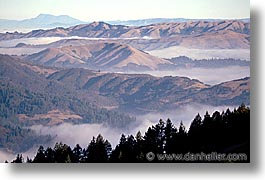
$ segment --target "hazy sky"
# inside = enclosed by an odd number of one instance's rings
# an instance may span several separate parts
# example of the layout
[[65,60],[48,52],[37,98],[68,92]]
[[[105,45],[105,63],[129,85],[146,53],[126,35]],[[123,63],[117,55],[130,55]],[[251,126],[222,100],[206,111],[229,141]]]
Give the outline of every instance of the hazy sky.
[[162,18],[176,18],[180,17],[187,18],[225,18],[229,19],[240,18],[248,18],[250,14],[250,4],[249,0],[0,0],[0,19],[25,19],[34,17],[41,13],[57,15],[68,15],[81,20],[85,21],[108,20],[122,20],[137,19],[161,17]]

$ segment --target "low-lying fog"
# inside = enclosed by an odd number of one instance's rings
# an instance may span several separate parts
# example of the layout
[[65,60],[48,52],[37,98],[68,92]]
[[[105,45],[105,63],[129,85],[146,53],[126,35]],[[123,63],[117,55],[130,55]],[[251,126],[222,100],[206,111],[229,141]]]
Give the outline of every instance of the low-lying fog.
[[144,74],[148,74],[159,77],[168,76],[177,76],[188,77],[192,79],[197,79],[204,83],[211,85],[213,85],[218,84],[223,82],[242,78],[251,76],[250,75],[250,67],[246,66],[228,66],[230,67],[220,68],[180,68],[173,71],[154,71],[134,72],[126,72],[124,73],[135,74],[140,73]]
[[23,38],[19,39],[5,40],[0,41],[0,47],[4,48],[13,47],[20,43],[23,43],[31,45],[37,45],[48,44],[53,42],[58,41],[62,39],[69,39],[65,37],[41,37],[39,38]]
[[0,46],[0,54],[15,55],[19,55],[17,56],[24,55],[28,55],[32,54],[37,53],[45,49],[46,48],[29,48],[25,47],[13,48],[1,48]]
[[0,47],[5,48],[9,47],[13,47],[20,43],[23,43],[31,45],[40,45],[47,44],[61,40],[66,39],[78,39],[95,40],[120,40],[143,39],[154,39],[152,38],[147,36],[143,37],[122,38],[92,38],[75,36],[71,36],[69,37],[46,37],[28,38],[24,38],[8,40],[4,40],[0,41]]
[[214,58],[218,59],[232,58],[237,59],[250,60],[250,49],[193,49],[177,46],[173,46],[171,47],[157,50],[149,51],[148,52],[149,54],[163,58],[171,58],[181,56],[186,56],[193,59],[209,59]]
[[[39,134],[46,135],[50,134],[54,137],[53,141],[44,147],[50,146],[54,147],[55,142],[60,142],[60,141],[69,145],[73,148],[78,142],[83,148],[87,147],[93,136],[97,136],[98,134],[102,134],[104,138],[108,139],[112,145],[113,149],[119,142],[121,134],[129,135],[131,134],[135,136],[139,130],[144,136],[144,134],[150,126],[155,125],[162,118],[165,122],[169,117],[178,129],[181,120],[188,130],[191,122],[199,112],[203,119],[203,116],[207,110],[211,115],[215,110],[221,111],[226,110],[229,106],[219,106],[217,107],[198,104],[194,104],[192,105],[187,105],[174,110],[161,113],[150,113],[145,115],[137,116],[137,121],[131,125],[127,130],[115,128],[111,128],[101,124],[83,124],[75,125],[68,123],[64,123],[60,125],[56,126],[49,126],[35,125],[30,128],[34,130]],[[0,162],[4,162],[6,160],[13,160],[16,155],[9,153],[0,150]],[[22,152],[25,159],[28,156],[32,158],[36,153],[38,147],[35,146],[30,150],[26,152]],[[231,110],[235,107],[229,107]]]

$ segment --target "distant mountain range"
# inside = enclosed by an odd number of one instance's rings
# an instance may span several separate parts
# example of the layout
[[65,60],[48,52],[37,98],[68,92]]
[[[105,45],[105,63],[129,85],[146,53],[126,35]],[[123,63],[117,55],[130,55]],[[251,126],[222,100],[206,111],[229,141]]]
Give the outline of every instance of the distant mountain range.
[[250,46],[250,23],[241,21],[231,20],[226,21],[210,22],[204,21],[200,21],[177,23],[164,23],[145,26],[138,27],[134,27],[118,25],[112,25],[102,22],[96,22],[74,26],[67,28],[57,28],[46,30],[34,30],[28,33],[0,33],[0,40],[7,40],[23,38],[44,37],[69,37],[76,36],[84,38],[116,38],[126,40],[128,45],[129,44],[138,49],[145,50],[150,50],[175,46],[180,46],[199,49],[248,49]]
[[[0,29],[2,32],[9,31],[18,31],[21,29],[36,29],[43,28],[48,29],[46,28],[67,27],[74,26],[74,25],[90,23],[89,21],[85,22],[71,17],[67,15],[62,15],[56,16],[49,14],[39,14],[38,16],[33,18],[22,20],[14,20],[0,19],[0,25],[1,29]],[[144,26],[152,24],[163,23],[176,22],[181,23],[179,22],[197,21],[201,21],[216,22],[221,20],[223,19],[196,19],[176,18],[153,18],[149,19],[130,20],[122,21],[118,20],[114,21],[105,21],[108,23],[114,25],[138,26]],[[244,19],[236,19],[244,22],[248,22],[251,20],[248,18]]]
[[[181,23],[179,22],[197,21],[202,21],[215,22],[225,20],[229,20],[227,19],[196,19],[178,18],[152,18],[148,19],[145,19],[133,20],[119,21],[121,20],[113,21],[106,21],[107,23],[115,25],[119,25],[134,26],[143,26],[160,23],[178,22]],[[234,19],[237,20],[245,22],[250,22],[250,20],[249,18],[246,18],[242,19]]]
[[1,40],[8,39],[22,38],[35,37],[49,37],[53,36],[61,37],[74,36],[94,38],[139,38],[144,37],[155,38],[159,38],[172,37],[180,35],[196,35],[204,33],[216,33],[220,32],[229,31],[236,33],[245,34],[250,34],[250,24],[242,21],[230,20],[225,21],[212,22],[204,21],[196,21],[177,23],[163,23],[157,24],[138,27],[132,27],[120,25],[113,25],[103,22],[95,22],[88,24],[83,24],[66,28],[56,28],[45,30],[35,30],[28,33],[1,33]]
[[21,20],[10,20],[0,19],[0,25],[2,32],[5,28],[8,32],[9,29],[11,29],[15,31],[15,29],[19,30],[20,29],[29,29],[48,28],[63,27],[67,27],[85,23],[85,22],[79,20],[66,15],[61,15],[57,16],[46,14],[41,14],[37,16],[37,17],[29,19]]

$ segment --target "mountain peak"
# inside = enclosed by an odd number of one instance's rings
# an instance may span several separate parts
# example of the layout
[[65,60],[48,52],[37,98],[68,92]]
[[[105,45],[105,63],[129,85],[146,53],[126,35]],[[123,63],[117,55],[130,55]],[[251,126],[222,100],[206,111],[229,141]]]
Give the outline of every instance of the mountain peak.
[[102,21],[95,21],[89,24],[92,26],[104,26],[105,25],[109,26],[111,25],[107,23]]
[[95,31],[96,30],[105,29],[110,29],[112,25],[109,24],[102,21],[97,21],[93,22],[88,25],[89,27],[93,27]]
[[51,17],[58,18],[58,17],[62,17],[73,18],[67,15],[58,15],[46,14],[42,13],[40,14],[35,18]]
[[46,14],[41,14],[43,13],[39,14],[36,18],[49,16],[53,16],[54,15]]
[[23,20],[22,21],[23,24],[27,26],[37,26],[37,27],[45,25],[48,26],[53,24],[66,25],[75,25],[85,23],[77,19],[71,17],[67,15],[59,15],[57,16],[49,14],[45,14],[41,13],[36,17],[31,19]]

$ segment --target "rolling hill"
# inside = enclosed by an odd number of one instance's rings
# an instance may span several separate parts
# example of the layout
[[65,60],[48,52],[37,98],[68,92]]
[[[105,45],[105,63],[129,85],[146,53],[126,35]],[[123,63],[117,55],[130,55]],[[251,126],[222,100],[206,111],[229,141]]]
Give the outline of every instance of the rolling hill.
[[166,60],[155,57],[148,54],[144,52],[134,48],[128,45],[117,43],[113,43],[95,42],[90,44],[79,46],[66,46],[59,48],[49,48],[37,53],[28,56],[23,59],[36,63],[50,66],[59,67],[80,67],[98,70],[98,69],[109,70],[138,70],[153,70],[157,69],[159,65],[164,64],[173,64]]
[[232,81],[212,86],[203,83],[195,79],[191,79],[184,77],[174,77],[170,76],[162,77],[155,77],[150,75],[140,74],[97,73],[91,73],[91,71],[84,69],[66,69],[54,73],[49,76],[48,79],[56,80],[64,84],[72,87],[74,86],[76,90],[81,91],[88,95],[97,94],[116,101],[117,103],[117,108],[124,112],[137,113],[158,112],[177,108],[177,107],[191,103],[198,103],[217,106],[222,105],[238,105],[242,103],[249,104],[249,96],[250,90],[249,83],[250,79],[248,78]]
[[204,103],[208,103],[213,105],[224,104],[229,104],[231,105],[238,104],[241,100],[243,104],[244,103],[249,104],[250,102],[250,77],[246,77],[246,78],[239,79],[222,83],[200,91],[196,96],[194,100],[204,104]]

